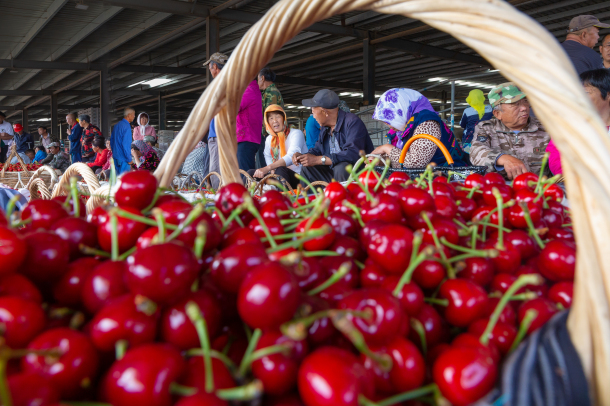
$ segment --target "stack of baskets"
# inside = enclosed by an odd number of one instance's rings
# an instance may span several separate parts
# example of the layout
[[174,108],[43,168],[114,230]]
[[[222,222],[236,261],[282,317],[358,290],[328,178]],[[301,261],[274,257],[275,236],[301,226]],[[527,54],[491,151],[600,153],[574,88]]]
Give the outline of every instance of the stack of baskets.
[[[5,162],[7,163],[0,172],[0,183],[4,184],[14,189],[27,188],[30,181],[33,177],[41,179],[48,188],[53,187],[53,181],[57,182],[57,176],[52,168],[48,167],[44,170],[41,168],[34,172],[28,171],[25,163],[19,154],[17,154],[15,144],[13,143],[10,150],[10,154]],[[15,156],[23,171],[6,171],[7,166]]]

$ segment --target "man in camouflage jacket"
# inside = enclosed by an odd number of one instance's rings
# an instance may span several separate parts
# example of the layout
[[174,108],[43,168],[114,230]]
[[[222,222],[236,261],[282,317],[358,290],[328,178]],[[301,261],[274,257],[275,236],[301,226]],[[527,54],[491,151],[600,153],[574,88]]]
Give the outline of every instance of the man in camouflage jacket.
[[520,174],[527,172],[539,173],[546,148],[550,138],[539,121],[529,116],[530,107],[525,94],[513,83],[508,82],[500,85],[490,91],[488,96],[491,105],[494,109],[494,119],[479,122],[475,128],[471,151],[471,161],[474,166],[487,166],[489,172],[498,172],[506,179],[511,180]]

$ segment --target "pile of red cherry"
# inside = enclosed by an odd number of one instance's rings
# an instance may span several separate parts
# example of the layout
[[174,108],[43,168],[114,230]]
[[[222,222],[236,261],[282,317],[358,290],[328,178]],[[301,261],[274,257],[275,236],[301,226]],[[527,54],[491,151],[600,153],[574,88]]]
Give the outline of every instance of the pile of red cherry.
[[87,218],[81,199],[34,200],[18,214],[9,208],[0,221],[0,403],[4,405],[59,405],[62,400],[121,406],[217,406],[241,402],[279,406],[374,406],[440,404],[467,405],[486,395],[497,382],[502,361],[527,334],[545,324],[557,311],[570,307],[575,264],[575,245],[568,212],[559,202],[564,198],[560,188],[531,173],[522,174],[509,187],[499,174],[471,175],[462,183],[454,183],[429,171],[414,181],[397,172],[382,183],[369,165],[346,187],[334,182],[315,195],[298,197],[269,190],[257,201],[239,184],[228,184],[219,191],[215,204],[190,204],[176,195],[162,193],[154,177],[145,170],[124,174],[112,205],[96,208]]

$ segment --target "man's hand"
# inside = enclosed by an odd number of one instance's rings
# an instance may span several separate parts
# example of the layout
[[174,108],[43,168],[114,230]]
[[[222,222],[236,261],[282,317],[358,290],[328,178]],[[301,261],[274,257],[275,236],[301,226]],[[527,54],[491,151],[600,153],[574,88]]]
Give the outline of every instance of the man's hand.
[[303,156],[301,155],[304,155],[299,152],[295,152],[292,158],[293,163],[297,164],[301,162],[299,162],[299,157]]
[[321,160],[322,156],[317,156],[309,154],[304,154],[299,157],[299,160],[300,164],[307,167],[319,165],[323,165]]
[[264,168],[257,169],[254,174],[253,177],[262,179],[269,171],[267,167],[262,167]]
[[497,160],[496,165],[500,166],[504,166],[504,170],[505,170],[509,179],[511,180],[521,174],[528,172],[528,171],[525,165],[521,160],[510,155],[503,155]]
[[67,135],[71,135],[71,131],[69,127],[66,131]]
[[376,155],[390,155],[393,145],[389,144],[379,145],[376,149],[373,150],[371,154]]

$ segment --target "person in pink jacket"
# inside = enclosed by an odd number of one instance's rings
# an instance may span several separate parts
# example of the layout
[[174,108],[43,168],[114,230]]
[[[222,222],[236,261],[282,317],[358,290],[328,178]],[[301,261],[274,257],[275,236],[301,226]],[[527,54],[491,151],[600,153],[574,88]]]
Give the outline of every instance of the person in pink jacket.
[[145,136],[152,136],[156,139],[156,133],[154,128],[149,123],[149,114],[143,112],[138,115],[137,121],[137,125],[133,131],[133,140],[142,140],[143,142]]
[[236,120],[236,132],[238,147],[237,155],[239,168],[245,171],[256,169],[255,156],[258,151],[261,140],[260,130],[256,129],[262,127],[263,120],[262,101],[262,96],[258,86],[257,80],[253,80],[248,86],[243,94]]

